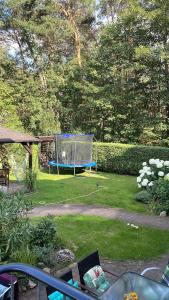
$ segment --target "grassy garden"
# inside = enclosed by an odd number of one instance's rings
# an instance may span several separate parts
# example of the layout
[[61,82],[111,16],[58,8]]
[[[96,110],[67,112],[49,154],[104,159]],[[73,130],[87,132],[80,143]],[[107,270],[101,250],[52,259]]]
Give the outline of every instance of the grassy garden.
[[[67,215],[67,216],[36,218],[31,219],[26,216],[32,206],[44,206],[50,204],[73,204],[96,205],[113,208],[121,208],[127,211],[140,213],[149,215],[148,207],[146,201],[151,198],[152,205],[157,204],[154,213],[161,211],[164,208],[168,209],[168,175],[169,162],[149,159],[149,163],[143,162],[142,169],[138,170],[139,177],[131,175],[126,175],[104,172],[83,172],[79,173],[75,176],[69,173],[62,173],[58,176],[56,172],[50,173],[46,170],[38,171],[36,180],[36,173],[26,173],[25,182],[26,191],[34,191],[19,195],[1,195],[1,209],[2,213],[1,218],[1,238],[4,245],[1,250],[1,261],[18,261],[35,265],[42,263],[46,266],[60,268],[64,265],[60,265],[55,262],[55,256],[58,250],[64,248],[68,248],[74,253],[77,260],[87,255],[98,248],[101,257],[111,260],[146,260],[154,258],[167,253],[169,250],[169,236],[168,231],[159,229],[141,226],[137,228],[133,228],[124,222],[101,217],[93,216]],[[14,221],[12,213],[13,209],[16,211],[16,216]],[[9,238],[7,233],[9,230],[11,233]],[[8,215],[8,224],[6,221],[6,215]],[[163,206],[158,206],[160,202]]]
[[[24,141],[7,137],[5,132],[0,145],[0,168],[9,170],[5,173],[10,175],[10,183],[18,181],[24,190],[18,192],[9,190],[7,186],[0,186],[0,263],[21,262],[43,267],[56,268],[56,254],[63,248],[70,249],[77,260],[98,248],[101,258],[112,260],[148,260],[169,253],[169,231],[144,226],[132,227],[121,221],[97,216],[69,215],[56,217],[30,218],[30,213],[33,207],[64,204],[79,204],[122,209],[127,212],[145,214],[148,219],[151,215],[164,216],[166,225],[169,219],[169,104],[169,89],[168,85],[169,65],[168,53],[169,11],[168,1],[110,1],[106,0],[40,1],[17,0],[15,1],[0,1],[1,15],[0,74],[0,107],[1,113],[0,126],[16,130],[37,137],[36,142],[28,138]],[[65,172],[57,176],[57,172],[49,174],[47,169],[39,171],[39,165],[45,169],[53,158],[62,165],[76,164],[78,160],[80,164],[87,164],[89,159],[84,156],[85,152],[97,165],[99,172],[86,172],[73,175]],[[71,147],[64,146],[59,149],[59,138],[55,139],[55,147],[52,143],[53,135],[61,133],[67,138],[70,134],[94,134],[93,145],[88,150],[80,151],[76,141]],[[91,140],[88,136],[86,146]]]
[[[146,204],[135,200],[135,196],[138,191],[137,181],[135,176],[101,172],[94,173],[86,172],[80,173],[75,176],[68,174],[50,174],[44,170],[38,173],[37,180],[33,175],[26,174],[25,186],[29,192],[33,188],[34,192],[23,194],[10,195],[1,193],[0,209],[1,213],[0,225],[1,231],[0,243],[2,244],[0,255],[1,262],[21,262],[26,263],[40,267],[48,267],[55,271],[68,265],[70,262],[61,262],[57,260],[58,251],[64,248],[70,249],[75,256],[76,261],[86,256],[98,248],[101,258],[110,260],[148,260],[168,253],[169,249],[169,231],[142,226],[135,228],[127,225],[126,222],[101,217],[93,216],[69,215],[56,217],[30,218],[28,213],[33,206],[41,206],[49,204],[65,204],[63,203],[75,204],[98,205],[113,208],[121,208],[129,212],[147,213]],[[144,169],[144,177],[148,169]]]
[[84,257],[98,248],[101,257],[111,260],[126,260],[128,259],[143,260],[158,256],[169,251],[169,236],[168,232],[152,228],[144,227],[140,227],[136,229],[129,226],[125,223],[117,220],[107,220],[109,219],[93,216],[92,217],[86,216],[63,216],[55,219],[60,236],[65,245],[74,251],[77,258]]
[[43,172],[39,172],[38,175],[37,188],[37,192],[28,196],[31,199],[34,206],[55,203],[55,204],[60,203],[77,203],[91,205],[99,205],[103,206],[123,208],[130,211],[141,212],[145,212],[145,206],[141,203],[135,201],[134,196],[138,190],[136,183],[136,178],[133,176],[120,175],[116,174],[99,172],[95,174],[86,172],[80,174],[74,177],[73,175],[63,175],[57,176],[57,174],[50,174]]

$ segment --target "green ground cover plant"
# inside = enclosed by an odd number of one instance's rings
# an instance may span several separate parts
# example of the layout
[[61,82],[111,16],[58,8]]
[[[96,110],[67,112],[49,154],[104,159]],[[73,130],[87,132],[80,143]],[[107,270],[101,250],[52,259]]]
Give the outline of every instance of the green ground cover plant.
[[74,203],[78,203],[90,205],[99,205],[111,207],[116,207],[123,208],[130,211],[141,212],[145,212],[145,208],[144,204],[136,202],[134,199],[134,195],[138,192],[135,177],[131,176],[127,176],[115,174],[105,173],[99,172],[95,174],[86,172],[76,175],[78,176],[68,175],[64,175],[50,174],[43,172],[39,172],[38,176],[37,185],[37,192],[33,194],[26,196],[30,198],[34,206],[48,204],[52,203],[59,204],[69,203],[70,204]]
[[149,259],[163,254],[169,250],[169,235],[167,231],[165,231],[153,228],[143,227],[139,227],[138,229],[132,228],[125,223],[118,220],[111,220],[104,218],[93,216],[63,216],[55,218],[58,230],[61,238],[68,247],[74,251],[78,259],[87,255],[98,248],[101,257],[109,259],[118,259],[122,260],[133,259],[137,260],[142,259]]

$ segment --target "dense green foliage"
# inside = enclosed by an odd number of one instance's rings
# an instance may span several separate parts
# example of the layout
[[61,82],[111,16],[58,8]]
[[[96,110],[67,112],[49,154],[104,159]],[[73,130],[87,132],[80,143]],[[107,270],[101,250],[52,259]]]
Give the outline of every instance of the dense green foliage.
[[169,180],[166,180],[160,179],[156,182],[155,183],[150,191],[152,198],[152,202],[153,210],[157,213],[159,213],[163,211],[167,211],[166,212],[169,216]]
[[155,213],[159,214],[165,210],[165,214],[169,214],[169,162],[168,160],[164,160],[151,158],[149,161],[145,161],[142,163],[142,167],[139,171],[139,175],[137,178],[137,184],[140,189],[142,189],[142,191],[135,196],[136,200],[147,203],[149,207],[149,211],[155,212]]
[[69,248],[73,250],[78,258],[82,258],[88,255],[92,252],[98,249],[101,257],[113,260],[121,260],[132,259],[136,260],[143,259],[143,260],[158,256],[163,253],[167,252],[169,248],[169,237],[168,232],[153,228],[148,228],[140,226],[137,230],[118,220],[111,220],[104,218],[93,216],[64,216],[56,219],[56,223],[60,233],[61,238]]
[[130,142],[167,145],[168,141],[169,91],[169,53],[168,49],[169,33],[168,0],[141,1],[137,0],[102,0],[96,5],[96,0],[72,0],[68,1],[56,0],[1,0],[0,5],[0,96],[1,124],[11,127],[20,128],[35,134],[48,134],[61,131],[76,132],[93,132],[99,141]]
[[116,172],[120,174],[128,174],[137,175],[141,167],[143,162],[147,162],[152,158],[158,158],[162,160],[169,160],[169,152],[168,148],[164,147],[135,145],[124,144],[112,143],[94,143],[94,149],[93,153],[96,160],[96,150],[97,152],[97,157],[98,169],[104,171],[112,172]]
[[143,190],[139,192],[135,195],[135,200],[138,201],[148,204],[147,203],[152,200],[151,194],[146,190]]
[[0,196],[0,261],[16,261],[28,263],[32,264],[36,264],[40,259],[43,263],[43,257],[45,262],[51,252],[52,253],[59,245],[58,243],[56,227],[52,217],[48,217],[40,220],[38,223],[32,224],[28,217],[28,213],[31,208],[30,202],[27,198],[23,198],[23,195],[18,193],[13,195],[5,194],[1,193]]
[[30,169],[27,169],[26,171],[24,183],[25,183],[25,187],[27,192],[35,192],[36,190],[36,189],[37,173],[36,173]]
[[27,249],[28,236],[29,226],[29,222],[26,217],[29,209],[30,209],[30,203],[27,199],[23,199],[23,198],[20,194],[14,195],[9,195],[1,194],[0,197],[0,246],[1,244],[0,251],[0,261],[2,261],[9,257],[13,251],[15,251],[19,244],[21,248],[24,244]]
[[153,186],[152,187],[149,191],[150,196],[151,198],[148,203],[149,205],[149,207],[153,213],[159,214],[164,211],[165,211],[168,216],[169,214],[169,181],[168,179],[164,180],[165,179],[160,179],[156,181],[155,181]]
[[152,186],[153,187],[148,187],[141,191],[135,194],[135,200],[147,204],[147,208],[149,211],[151,213],[159,215],[160,213],[165,212],[166,215],[169,215],[169,181],[168,179],[160,178],[157,180],[155,180]]

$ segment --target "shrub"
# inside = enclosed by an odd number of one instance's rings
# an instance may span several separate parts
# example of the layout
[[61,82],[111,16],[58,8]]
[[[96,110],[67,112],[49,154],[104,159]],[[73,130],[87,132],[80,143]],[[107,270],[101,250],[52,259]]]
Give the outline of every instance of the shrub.
[[[143,161],[149,161],[153,157],[158,157],[163,160],[169,160],[169,149],[165,147],[150,146],[134,145],[129,144],[109,143],[102,143],[96,142],[98,143],[94,143],[93,152],[93,159],[97,161],[98,170],[110,172],[115,172],[121,174],[125,174],[134,175],[138,174],[138,172],[141,166]],[[97,149],[97,155],[96,152],[96,147]]]
[[35,251],[31,251],[31,250],[24,247],[22,247],[16,250],[16,248],[11,255],[10,258],[10,259],[13,263],[14,261],[17,262],[24,263],[32,265],[36,265],[38,259]]
[[54,246],[55,248],[55,244],[56,242],[57,244],[56,225],[54,221],[54,217],[53,216],[49,216],[41,219],[40,222],[35,225],[33,229],[32,235],[31,244],[38,247],[49,247]]
[[49,246],[47,247],[35,247],[34,249],[37,259],[38,262],[42,262],[49,267],[50,265],[50,267],[55,266],[56,262],[54,249],[53,246]]
[[26,191],[30,192],[34,192],[36,190],[37,178],[37,173],[30,169],[29,168],[26,172],[25,179],[25,183]]
[[151,195],[151,199],[150,206],[154,212],[158,214],[163,211],[167,211],[166,212],[169,216],[169,180],[165,179],[160,179],[156,181],[150,191]]
[[9,257],[15,248],[24,244],[27,248],[27,234],[29,230],[29,221],[26,217],[27,213],[31,206],[27,199],[24,199],[21,194],[17,193],[19,194],[13,195],[2,195],[0,203],[0,260],[3,260]]
[[31,207],[27,199],[23,198],[23,194],[18,194],[14,195],[1,195],[0,208],[0,261],[9,260],[13,260],[32,264],[36,264],[40,259],[46,263],[49,262],[51,264],[53,257],[53,253],[57,246],[59,246],[60,241],[57,239],[56,230],[56,225],[54,221],[53,217],[46,217],[42,219],[37,223],[33,224],[27,216],[27,214]]
[[135,195],[135,200],[141,202],[142,202],[146,204],[150,201],[151,201],[151,195],[148,191],[144,190],[140,192]]
[[169,177],[169,161],[165,161],[157,159],[150,159],[148,163],[147,162],[143,162],[142,165],[143,166],[141,170],[139,170],[139,174],[140,174],[137,178],[138,187],[141,188],[150,188],[153,186],[154,182],[160,178]]

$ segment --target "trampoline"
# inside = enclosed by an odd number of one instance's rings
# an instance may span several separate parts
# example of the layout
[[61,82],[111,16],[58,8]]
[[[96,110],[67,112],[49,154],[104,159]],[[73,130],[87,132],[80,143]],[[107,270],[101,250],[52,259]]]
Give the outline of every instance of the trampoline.
[[59,168],[73,168],[74,170],[74,176],[76,173],[76,168],[85,168],[89,167],[91,171],[91,167],[95,167],[97,166],[96,162],[92,161],[92,151],[93,139],[94,135],[92,134],[57,134],[54,138],[54,159],[49,161],[48,163],[49,169],[50,171],[50,167],[57,167],[57,171],[59,176]]

